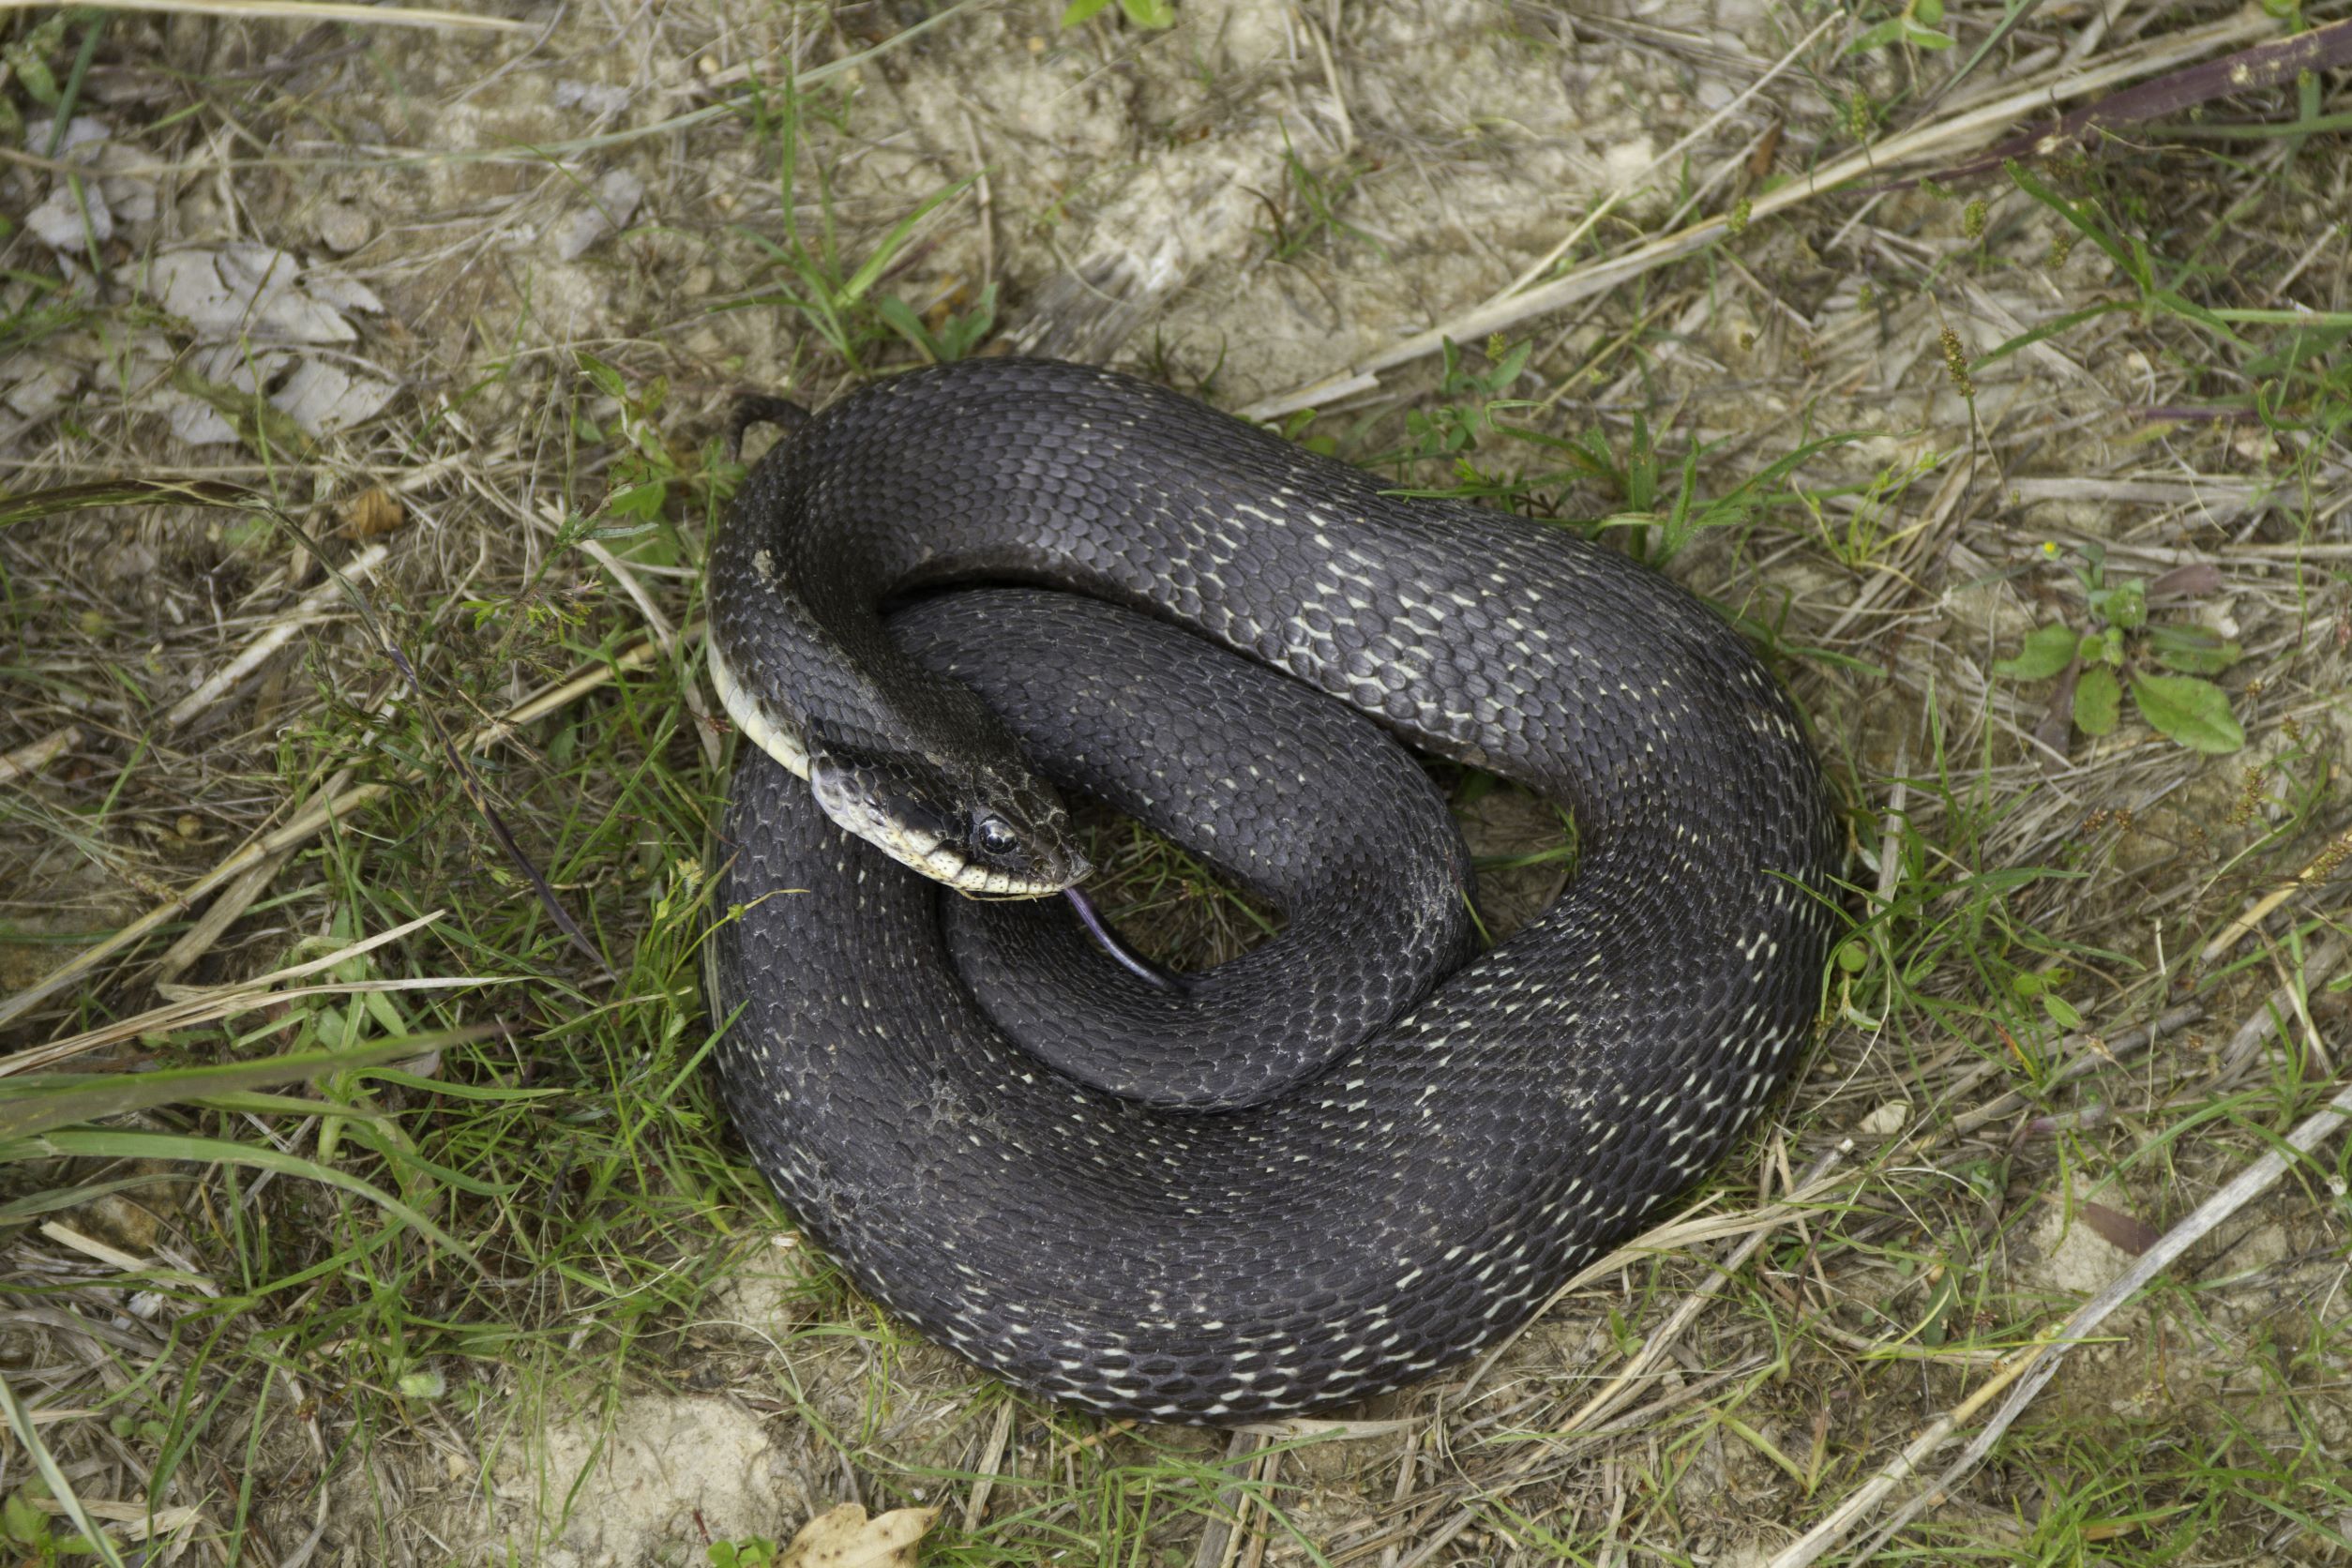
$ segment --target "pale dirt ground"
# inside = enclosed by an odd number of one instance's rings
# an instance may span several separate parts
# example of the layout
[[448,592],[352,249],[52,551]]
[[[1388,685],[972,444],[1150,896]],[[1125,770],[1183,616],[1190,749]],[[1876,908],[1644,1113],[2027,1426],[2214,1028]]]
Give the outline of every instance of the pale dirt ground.
[[[0,445],[12,490],[138,473],[266,480],[249,447],[164,372],[193,356],[232,381],[264,301],[276,348],[258,372],[324,446],[296,502],[391,485],[412,510],[381,577],[402,605],[512,591],[545,567],[550,595],[596,588],[596,614],[634,613],[586,559],[544,555],[565,496],[568,409],[611,410],[580,388],[580,351],[670,382],[679,431],[702,439],[740,386],[831,393],[839,369],[780,309],[713,311],[769,277],[746,235],[777,230],[773,158],[730,116],[668,130],[743,81],[876,50],[928,13],[923,5],[500,6],[528,28],[499,38],[121,17],[88,84],[113,264],[102,279],[54,223],[19,226],[4,261],[128,306],[8,362]],[[950,179],[987,179],[924,223],[888,287],[922,309],[1001,289],[1006,339],[1024,348],[1136,366],[1233,407],[1283,392],[1495,295],[1664,151],[1741,95],[1820,18],[1772,5],[1604,2],[1588,8],[1430,0],[1380,6],[1180,0],[1172,31],[1058,26],[1051,5],[979,5],[829,81],[807,129],[853,251]],[[2080,864],[2097,874],[2028,896],[2043,927],[2128,957],[2105,972],[2137,978],[2275,880],[2209,854],[2250,762],[2285,756],[2318,778],[2346,763],[2343,579],[2324,568],[2295,581],[2230,546],[2293,537],[2278,505],[2179,476],[2261,482],[2280,458],[2250,427],[2181,426],[2153,438],[2117,411],[2164,400],[2168,369],[2119,318],[1979,372],[1980,468],[1948,497],[1930,474],[1896,506],[1894,568],[1849,565],[1794,524],[1740,553],[1705,539],[1677,567],[1710,592],[1886,673],[1801,662],[1791,671],[1850,798],[1874,823],[1939,715],[1947,751],[2003,799],[1977,865]],[[807,1289],[794,1249],[767,1247],[686,1327],[690,1349],[580,1387],[507,1385],[496,1414],[442,1411],[335,1472],[321,1537],[303,1489],[262,1500],[253,1560],[465,1561],[499,1557],[568,1564],[699,1560],[698,1535],[780,1534],[862,1485],[839,1442],[879,1465],[978,1465],[997,1410],[944,1355],[795,1332],[855,1306]],[[1877,430],[1810,473],[1862,477],[1968,445],[1971,413],[1945,377],[1936,333],[1948,324],[1977,353],[2104,293],[2110,273],[2089,243],[2047,265],[2055,221],[2010,196],[1988,243],[2014,270],[1970,269],[1961,204],[1902,190],[1760,227],[1726,252],[1531,324],[1539,399],[1639,325],[1648,356],[1613,354],[1533,423],[1553,430],[1644,411],[1727,478],[1816,432]],[[62,956],[32,936],[109,927],[209,867],[270,808],[269,734],[314,701],[313,663],[342,669],[354,704],[389,689],[354,623],[339,616],[245,682],[132,783],[96,847],[57,827],[56,810],[108,788],[143,726],[293,595],[279,559],[208,516],[144,509],[20,527],[5,539],[23,657],[129,681],[78,716],[89,734],[5,826],[10,988]],[[1679,1265],[1651,1295],[1632,1269],[1551,1311],[1500,1361],[1467,1413],[1412,1395],[1361,1414],[1409,1425],[1284,1456],[1285,1507],[1303,1536],[1340,1561],[1489,1561],[1510,1555],[1473,1501],[1605,1518],[1670,1447],[1671,1560],[1753,1562],[1820,1512],[1753,1445],[1675,1409],[1675,1396],[1762,1348],[1752,1313],[1720,1304],[1646,1377],[1662,1425],[1489,1450],[1497,1430],[1545,1431],[1619,1364],[1610,1311],[1639,1339],[1706,1271]],[[2194,1308],[2127,1309],[2043,1396],[2094,1440],[2185,1440],[2234,1386],[2233,1420],[2352,1445],[2343,1350],[2265,1381],[2248,1367],[2344,1305],[2345,1208],[2320,1184],[2291,1181],[2191,1256]],[[2266,690],[2241,700],[2251,753],[2215,764],[2128,732],[2044,780],[2024,753],[2036,702],[1985,671],[2055,602],[2028,570],[2033,545],[2054,533],[2224,560],[2225,586],[2192,610],[2276,666]],[[1886,1211],[1928,1231],[1977,1229],[2007,1291],[2063,1305],[2117,1275],[2131,1255],[2081,1222],[2069,1194],[2168,1224],[2246,1157],[2244,1140],[2100,1183],[2277,977],[2262,967],[2110,1090],[2119,1124],[2012,1178],[2009,1218],[1927,1180]],[[1859,1160],[1961,1168],[1968,1139],[1906,1154],[1905,1138],[1974,1059],[1931,1031],[1912,1052],[1848,1025],[1835,1029],[1733,1196],[1852,1136]],[[1982,1376],[1984,1364],[1868,1360],[1859,1322],[1846,1340],[1810,1340],[1739,1417],[1787,1454],[1826,1440],[1841,1490]],[[1784,171],[1833,144],[1849,86],[1891,92],[1907,66],[1815,56],[1705,131],[1688,152],[1693,182],[1735,164],[1776,119]],[[1849,1256],[1831,1276],[1794,1262],[1771,1289],[1918,1318],[1919,1292],[1877,1261]],[[232,930],[201,976],[264,970],[324,912],[299,900]],[[1334,233],[1277,262],[1275,226],[1304,219],[1285,151],[1327,177],[1355,170]],[[1997,1542],[2037,1485],[1997,1465],[1939,1514]],[[1067,1435],[1025,1411],[997,1443],[1003,1468],[1033,1475],[1070,1464]],[[2322,1560],[2328,1548],[2294,1532],[2240,1534],[2207,1560]],[[1601,227],[1611,244],[1668,219],[1673,178],[1636,191]],[[2322,234],[2342,174],[2250,222]],[[53,193],[47,169],[0,166],[0,206],[25,222]],[[76,1259],[29,1237],[16,1278],[79,1289]],[[2109,1032],[2153,1016],[2144,988],[2125,1007],[2093,985],[2075,999]],[[1425,362],[1363,405],[1394,438],[1397,404],[1433,384]],[[2066,45],[2092,10],[2050,0],[2025,43]],[[72,715],[10,704],[0,747],[23,746]],[[1199,1521],[1176,1520],[1135,1561],[1191,1561]],[[4,1347],[15,1378],[45,1354],[31,1320]],[[2179,502],[2111,499],[2117,475],[2172,485]],[[684,579],[644,580],[672,623],[688,618]],[[2342,995],[2314,997],[2312,1029],[2343,1039]],[[436,898],[509,895],[459,872]],[[1262,1560],[1309,1561],[1301,1542],[1274,1532]],[[1223,1439],[1169,1433],[1153,1439],[1213,1458]],[[958,1510],[970,1484],[945,1478],[927,1490]],[[508,697],[552,672],[519,660]],[[141,283],[125,262],[179,253]],[[1931,983],[1967,995],[1965,965]]]

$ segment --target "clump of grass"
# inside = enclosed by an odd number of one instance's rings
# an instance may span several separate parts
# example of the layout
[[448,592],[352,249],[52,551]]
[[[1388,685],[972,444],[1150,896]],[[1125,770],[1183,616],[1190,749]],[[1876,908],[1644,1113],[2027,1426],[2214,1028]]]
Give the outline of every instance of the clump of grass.
[[747,230],[746,238],[769,257],[779,285],[739,301],[732,309],[790,311],[854,375],[870,374],[877,351],[904,342],[934,363],[964,357],[986,338],[996,323],[995,285],[987,285],[961,312],[941,306],[928,323],[911,302],[878,287],[907,259],[912,241],[927,220],[964,194],[976,182],[976,175],[947,182],[905,214],[854,264],[846,250],[824,164],[817,164],[819,222],[814,235],[803,234],[795,213],[803,144],[801,97],[789,81],[751,97],[753,135],[772,143],[785,223],[779,237]]
[[1104,889],[1100,902],[1103,913],[1132,940],[1140,955],[1179,972],[1195,972],[1228,960],[1280,932],[1285,923],[1280,911],[1251,895],[1172,841],[1129,819],[1089,803],[1078,809],[1084,849]]
[[1271,224],[1272,258],[1277,262],[1292,262],[1319,245],[1329,246],[1343,238],[1357,244],[1385,262],[1388,252],[1375,237],[1338,217],[1337,211],[1368,169],[1350,161],[1329,173],[1319,173],[1299,157],[1285,127],[1282,135],[1289,200],[1281,203],[1263,197]]

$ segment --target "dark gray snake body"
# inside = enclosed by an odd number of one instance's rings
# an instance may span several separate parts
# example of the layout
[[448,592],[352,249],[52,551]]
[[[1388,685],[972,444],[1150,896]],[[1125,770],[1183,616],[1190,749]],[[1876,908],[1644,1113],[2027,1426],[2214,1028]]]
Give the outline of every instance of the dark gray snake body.
[[[730,709],[767,749],[745,748],[723,829],[722,907],[742,907],[714,936],[725,1099],[757,1160],[811,1232],[875,1297],[974,1362],[1056,1399],[1156,1419],[1229,1421],[1309,1410],[1399,1387],[1493,1340],[1717,1159],[1770,1096],[1810,1029],[1827,942],[1834,835],[1818,770],[1787,701],[1734,630],[1666,579],[1560,530],[1465,504],[1385,497],[1375,478],[1132,378],[1048,362],[992,359],[908,374],[845,398],[770,453],[750,477],[711,561],[712,646]],[[1222,732],[1216,656],[1204,638],[1338,698],[1425,749],[1495,771],[1570,807],[1579,837],[1577,874],[1553,909],[1331,1062],[1285,1056],[1239,1090],[1181,1060],[1157,1104],[1092,1086],[1012,1045],[942,960],[953,897],[836,825],[770,751],[808,771],[837,817],[858,819],[852,783],[1003,773],[986,735],[972,764],[939,756],[992,720],[925,670],[973,671],[1037,734],[1159,681],[1143,729],[1185,752],[1103,782],[1092,764],[1131,742],[1045,737],[1077,787],[1148,796],[1174,771],[1224,811],[1210,853],[1260,886],[1278,882],[1283,807],[1252,807],[1245,774],[1315,774],[1363,748],[1234,701],[1259,734]],[[1194,635],[1084,611],[1067,632],[1030,597],[990,596],[972,616],[927,608],[894,644],[881,611],[912,590],[968,578],[1049,586],[1142,610]],[[1343,927],[1380,988],[1408,956],[1448,957],[1460,938],[1435,914],[1459,897],[1443,877],[1409,912],[1360,912]],[[1405,999],[1339,980],[1304,1010],[1385,1018]],[[1234,1005],[1243,1078],[1278,989]],[[961,830],[919,781],[914,816],[953,841]],[[1270,726],[1305,748],[1271,764]],[[1024,831],[1052,804],[1004,807]],[[1002,630],[1015,650],[992,665],[984,651]]]

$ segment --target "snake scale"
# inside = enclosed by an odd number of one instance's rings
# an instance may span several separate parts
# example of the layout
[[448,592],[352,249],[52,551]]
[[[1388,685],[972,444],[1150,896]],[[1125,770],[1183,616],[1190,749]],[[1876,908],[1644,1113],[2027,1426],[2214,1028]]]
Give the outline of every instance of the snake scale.
[[[1716,1160],[1762,1108],[1808,1036],[1833,918],[1827,901],[1836,840],[1823,780],[1790,702],[1733,628],[1664,577],[1562,529],[1456,501],[1395,497],[1372,476],[1136,378],[1051,361],[987,358],[907,373],[848,394],[779,441],[753,470],[713,549],[708,581],[714,684],[746,736],[719,835],[725,864],[711,956],[722,1098],[756,1160],[809,1232],[874,1298],[970,1360],[1055,1400],[1149,1419],[1223,1423],[1304,1411],[1395,1389],[1494,1341]],[[1060,904],[997,902],[1054,893],[1087,874],[1048,774],[1145,816],[1203,803],[1212,820],[1188,835],[1207,858],[1283,902],[1326,897],[1338,935],[1300,976],[1221,991],[1222,969],[1161,997],[1088,951]],[[1568,807],[1578,834],[1576,876],[1548,912],[1420,994],[1405,969],[1460,958],[1463,858],[1404,777],[1394,820],[1357,806],[1386,786],[1347,770],[1382,743],[1353,715],[1318,729],[1331,697],[1422,750],[1493,771]],[[1326,849],[1273,778],[1304,798],[1335,782],[1353,848]],[[999,1028],[1007,1009],[1063,1015],[1064,995],[1084,1022],[1033,1053]],[[1064,971],[1030,990],[1018,965],[1040,954]],[[958,979],[950,950],[997,975],[984,986]],[[1325,860],[1340,866],[1337,893],[1304,890]],[[1368,906],[1348,901],[1380,873],[1396,883]],[[1025,589],[934,596],[967,580]],[[1305,941],[1305,917],[1257,954]]]

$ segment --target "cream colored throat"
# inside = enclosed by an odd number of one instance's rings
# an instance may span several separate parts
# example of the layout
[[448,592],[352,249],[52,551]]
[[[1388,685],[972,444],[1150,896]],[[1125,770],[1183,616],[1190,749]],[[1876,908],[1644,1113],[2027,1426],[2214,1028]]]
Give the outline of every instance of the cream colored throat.
[[795,726],[738,680],[723,655],[716,637],[707,637],[706,655],[710,676],[724,710],[742,733],[796,776],[807,779],[810,770],[808,752]]

